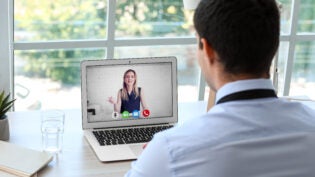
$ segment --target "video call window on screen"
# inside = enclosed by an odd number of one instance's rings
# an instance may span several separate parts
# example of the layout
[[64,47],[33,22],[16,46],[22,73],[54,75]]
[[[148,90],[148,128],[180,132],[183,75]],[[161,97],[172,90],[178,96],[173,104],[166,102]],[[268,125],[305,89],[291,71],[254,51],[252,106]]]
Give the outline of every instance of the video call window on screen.
[[173,97],[172,92],[173,88],[172,79],[172,64],[169,62],[158,63],[134,64],[98,66],[89,66],[87,69],[87,104],[88,122],[94,122],[115,121],[130,120],[149,119],[156,118],[169,117],[173,115],[172,103]]

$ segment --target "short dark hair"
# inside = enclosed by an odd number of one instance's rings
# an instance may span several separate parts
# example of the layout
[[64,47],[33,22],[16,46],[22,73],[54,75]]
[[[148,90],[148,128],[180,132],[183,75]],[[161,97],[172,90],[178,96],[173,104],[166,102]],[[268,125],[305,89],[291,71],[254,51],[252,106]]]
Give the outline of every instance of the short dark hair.
[[194,14],[194,22],[195,28],[200,38],[204,38],[208,43],[218,54],[226,72],[234,74],[244,73],[258,75],[265,73],[269,73],[270,65],[279,45],[280,25],[280,16],[277,4],[274,0],[201,0]]

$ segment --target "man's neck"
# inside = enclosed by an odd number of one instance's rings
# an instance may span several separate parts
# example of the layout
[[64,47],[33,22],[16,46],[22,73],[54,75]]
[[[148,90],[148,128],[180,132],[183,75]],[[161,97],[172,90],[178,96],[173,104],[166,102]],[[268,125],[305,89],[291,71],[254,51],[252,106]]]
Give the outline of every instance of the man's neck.
[[237,81],[241,80],[258,79],[267,79],[269,78],[269,74],[254,75],[250,74],[222,74],[220,79],[217,80],[216,89],[217,90],[221,88],[223,86],[228,83]]

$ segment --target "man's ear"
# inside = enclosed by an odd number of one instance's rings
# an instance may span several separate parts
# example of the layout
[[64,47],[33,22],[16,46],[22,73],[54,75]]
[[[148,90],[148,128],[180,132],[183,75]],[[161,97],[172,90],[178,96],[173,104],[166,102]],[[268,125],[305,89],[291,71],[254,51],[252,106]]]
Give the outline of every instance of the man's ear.
[[214,60],[215,62],[216,56],[215,52],[214,50],[210,44],[209,44],[205,38],[201,38],[200,41],[202,43],[204,55],[208,59],[211,64],[213,64]]

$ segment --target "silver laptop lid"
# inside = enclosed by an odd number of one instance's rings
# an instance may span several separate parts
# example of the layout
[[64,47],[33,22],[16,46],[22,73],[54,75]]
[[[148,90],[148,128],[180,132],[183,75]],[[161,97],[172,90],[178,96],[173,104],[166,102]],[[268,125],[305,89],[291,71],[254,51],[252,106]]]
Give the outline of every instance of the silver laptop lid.
[[[154,58],[142,58],[120,59],[87,60],[81,62],[81,78],[82,112],[82,121],[83,129],[98,128],[116,127],[138,125],[159,124],[164,123],[176,123],[178,114],[177,83],[177,62],[175,57],[156,57]],[[127,88],[133,86],[132,92],[126,92]]]

